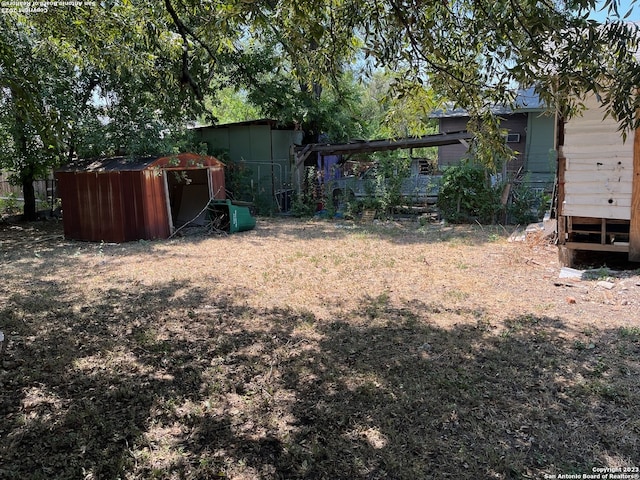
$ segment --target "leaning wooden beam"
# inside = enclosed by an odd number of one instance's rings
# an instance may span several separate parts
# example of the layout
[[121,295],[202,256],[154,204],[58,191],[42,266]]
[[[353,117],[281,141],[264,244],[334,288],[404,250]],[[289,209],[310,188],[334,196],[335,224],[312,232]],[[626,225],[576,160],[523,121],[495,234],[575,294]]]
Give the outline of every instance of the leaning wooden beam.
[[298,162],[303,156],[299,153],[304,152],[304,159],[311,153],[320,153],[324,155],[334,155],[358,152],[365,153],[403,149],[441,146],[462,143],[472,139],[473,135],[466,131],[460,132],[435,134],[412,138],[377,140],[356,142],[352,142],[341,144],[316,144],[308,145],[297,150],[296,155]]
[[628,255],[629,261],[640,262],[640,128],[635,131],[634,141],[633,164],[632,190],[631,207],[631,213],[629,237],[629,253]]
[[295,164],[298,166],[303,165],[306,160],[311,154],[313,151],[312,149],[313,145],[309,144],[303,147],[294,149]]

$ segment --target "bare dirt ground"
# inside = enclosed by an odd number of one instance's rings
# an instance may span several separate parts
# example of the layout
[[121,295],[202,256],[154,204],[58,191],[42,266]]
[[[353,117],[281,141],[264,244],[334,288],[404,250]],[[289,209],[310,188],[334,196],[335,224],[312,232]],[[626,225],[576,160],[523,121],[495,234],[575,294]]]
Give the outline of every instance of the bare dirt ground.
[[294,478],[397,479],[535,479],[618,471],[640,479],[640,270],[606,269],[600,259],[582,280],[560,278],[556,247],[535,236],[520,244],[506,241],[512,231],[501,227],[426,225],[399,221],[374,224],[286,219],[259,219],[256,230],[230,236],[199,236],[117,245],[65,241],[60,223],[0,224],[0,329],[6,337],[0,372],[0,479]]

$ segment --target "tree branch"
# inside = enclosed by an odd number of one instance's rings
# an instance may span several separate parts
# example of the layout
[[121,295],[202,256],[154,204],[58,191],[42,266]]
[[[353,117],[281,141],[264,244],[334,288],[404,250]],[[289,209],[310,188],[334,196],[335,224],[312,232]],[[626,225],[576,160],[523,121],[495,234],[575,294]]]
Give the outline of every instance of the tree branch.
[[165,4],[167,11],[171,17],[173,22],[182,38],[183,42],[183,48],[181,74],[181,83],[189,85],[189,86],[198,100],[202,103],[204,100],[201,89],[197,83],[193,78],[189,70],[188,60],[189,50],[189,44],[188,37],[192,38],[205,49],[212,59],[215,59],[214,55],[207,45],[200,41],[198,37],[181,21],[170,0],[165,0]]
[[395,1],[391,1],[391,5],[398,19],[400,20],[409,39],[412,47],[419,55],[433,70],[443,74],[453,79],[463,85],[479,88],[484,86],[475,82],[471,82],[453,73],[451,69],[437,63],[430,59],[424,52],[418,41],[411,30],[411,27],[408,21],[404,15],[403,9],[399,7]]

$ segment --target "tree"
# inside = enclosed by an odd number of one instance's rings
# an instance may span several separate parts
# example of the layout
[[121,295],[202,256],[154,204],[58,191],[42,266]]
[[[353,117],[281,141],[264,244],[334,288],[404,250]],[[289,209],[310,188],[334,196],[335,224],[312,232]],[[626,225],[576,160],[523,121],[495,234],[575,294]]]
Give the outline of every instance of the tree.
[[[638,26],[623,23],[617,11],[619,0],[605,0],[611,19],[603,25],[587,19],[586,13],[597,6],[597,0],[454,0],[439,2],[416,0],[223,0],[212,2],[163,0],[162,7],[148,0],[110,0],[80,7],[57,7],[44,14],[7,13],[0,20],[0,100],[4,107],[2,133],[3,148],[14,153],[15,163],[4,160],[29,193],[27,185],[40,168],[73,155],[96,128],[106,135],[93,136],[92,151],[105,151],[118,145],[134,151],[158,147],[155,142],[140,141],[206,113],[204,97],[222,86],[213,79],[224,79],[225,86],[246,90],[249,99],[285,120],[302,121],[307,141],[316,141],[340,105],[353,105],[359,100],[341,84],[349,66],[359,59],[365,68],[384,67],[394,74],[390,83],[409,108],[426,99],[438,103],[448,101],[468,110],[476,119],[486,160],[502,145],[498,120],[489,113],[490,105],[512,103],[516,86],[534,86],[544,99],[567,115],[574,114],[584,92],[594,92],[602,98],[608,113],[619,120],[622,129],[634,128],[640,120],[635,114],[640,102],[636,88],[640,83],[640,66],[633,56],[638,49]],[[25,216],[33,216],[30,202]],[[106,139],[103,149],[95,140]]]
[[439,106],[435,93],[430,89],[417,86],[409,91],[403,91],[396,88],[396,73],[387,69],[379,69],[372,72],[366,82],[367,91],[364,96],[365,104],[362,108],[373,122],[375,130],[374,137],[379,138],[394,138],[414,136],[420,136],[437,132],[437,126],[430,118],[430,113]]
[[[423,0],[320,0],[313,2],[294,0],[230,0],[217,3],[216,24],[226,26],[225,54],[238,60],[226,62],[231,68],[230,83],[243,85],[250,94],[263,96],[257,104],[276,106],[271,111],[304,110],[309,113],[304,122],[308,141],[316,140],[320,129],[314,109],[328,85],[337,86],[346,66],[364,54],[365,60],[359,59],[366,69],[384,68],[393,73],[391,84],[407,110],[419,111],[420,103],[427,99],[434,104],[449,102],[470,112],[479,137],[478,155],[488,161],[496,157],[496,150],[507,156],[498,119],[489,112],[492,105],[514,103],[517,88],[533,86],[549,105],[557,106],[564,116],[574,115],[579,108],[580,98],[587,92],[594,92],[602,98],[608,113],[618,119],[623,130],[633,128],[638,122],[635,113],[639,103],[635,88],[640,82],[640,68],[633,54],[638,50],[638,27],[623,22],[624,16],[618,12],[619,0],[605,0],[609,18],[603,25],[588,19],[586,14],[598,6],[597,0],[456,0],[441,2],[427,2]],[[203,7],[189,3],[188,12],[178,11],[177,16],[184,15],[196,45],[212,44],[205,26],[211,22],[209,6]],[[241,36],[229,37],[230,30],[241,31]],[[300,87],[294,95],[293,81]]]
[[251,103],[247,97],[247,91],[244,89],[227,86],[219,89],[215,94],[215,98],[209,97],[206,100],[209,108],[218,122],[223,124],[241,122],[258,119],[263,115],[259,107]]
[[29,219],[35,218],[36,207],[33,180],[46,172],[47,166],[57,161],[60,155],[59,140],[65,133],[65,107],[59,95],[69,88],[68,80],[73,74],[68,64],[58,57],[28,29],[24,29],[9,16],[0,18],[3,34],[0,38],[0,70],[3,74],[0,78],[0,103],[3,107],[0,116],[3,134],[0,138],[0,166],[12,171],[11,181],[22,186],[25,203],[25,216]]
[[179,35],[172,33],[170,20],[161,14],[155,14],[149,5],[112,2],[103,8],[97,7],[57,9],[40,16],[25,16],[18,10],[0,17],[2,34],[0,40],[0,102],[4,107],[0,119],[0,166],[13,172],[10,179],[23,187],[25,219],[35,219],[36,210],[33,180],[64,160],[70,160],[76,156],[104,155],[124,151],[131,155],[155,153],[168,150],[172,131],[185,128],[185,118],[193,118],[203,110],[202,97],[189,69],[198,63],[185,54]]

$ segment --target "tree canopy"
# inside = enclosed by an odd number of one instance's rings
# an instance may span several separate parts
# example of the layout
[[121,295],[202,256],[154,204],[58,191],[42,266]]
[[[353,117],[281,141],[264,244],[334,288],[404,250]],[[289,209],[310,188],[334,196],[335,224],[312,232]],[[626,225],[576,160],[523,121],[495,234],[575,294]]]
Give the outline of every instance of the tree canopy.
[[588,12],[600,6],[595,0],[451,0],[440,2],[417,0],[227,0],[204,2],[192,0],[108,0],[81,5],[51,6],[44,12],[25,12],[18,6],[4,8],[0,21],[0,117],[1,167],[11,169],[24,188],[45,169],[74,155],[99,155],[121,150],[136,154],[167,148],[168,133],[203,115],[213,116],[207,97],[215,99],[217,91],[239,90],[266,115],[301,124],[311,142],[326,130],[343,137],[366,135],[368,112],[362,109],[361,95],[351,79],[361,74],[373,77],[383,68],[398,108],[389,108],[414,130],[426,111],[444,102],[466,109],[495,135],[500,127],[488,111],[491,105],[512,103],[517,86],[534,86],[543,99],[566,115],[574,114],[584,93],[595,92],[624,131],[636,127],[640,67],[634,56],[638,49],[638,26],[624,21],[626,12],[618,12],[619,0],[605,0],[608,21],[601,23],[588,19]]

